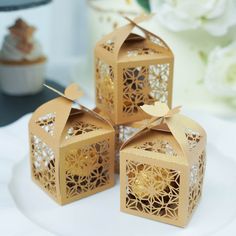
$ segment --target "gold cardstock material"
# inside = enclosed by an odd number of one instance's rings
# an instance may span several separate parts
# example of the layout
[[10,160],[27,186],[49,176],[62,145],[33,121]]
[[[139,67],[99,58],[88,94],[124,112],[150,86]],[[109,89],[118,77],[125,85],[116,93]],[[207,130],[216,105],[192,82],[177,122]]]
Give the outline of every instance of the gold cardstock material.
[[[142,128],[148,121],[148,119],[145,119],[145,120],[133,122],[122,125],[117,125],[113,124],[113,127],[115,131],[115,173],[118,174],[120,173],[120,149],[123,143],[127,141],[131,136]],[[109,120],[109,117],[105,114],[101,112],[98,108],[95,108],[94,111],[96,112],[100,115],[104,117]],[[111,121],[110,121],[111,123],[113,122]]]
[[183,227],[187,224],[192,214],[198,203],[202,193],[202,189],[205,166],[206,133],[202,127],[194,121],[187,117],[179,114],[179,107],[169,110],[166,104],[157,102],[153,105],[145,105],[141,107],[144,111],[153,117],[145,127],[136,133],[122,145],[120,155],[120,191],[121,211],[140,216]]
[[60,204],[65,204],[104,190],[114,185],[114,155],[115,132],[111,124],[106,120],[96,113],[78,104],[76,100],[81,96],[81,92],[77,90],[77,85],[73,84],[66,89],[64,94],[52,89],[61,96],[48,102],[39,107],[33,114],[29,123],[29,133],[31,172],[33,181],[38,185],[56,201]]
[[172,98],[173,64],[174,60],[173,54],[165,42],[159,37],[140,26],[141,22],[150,18],[152,16],[142,16],[132,20],[128,19],[129,24],[119,28],[102,38],[96,45],[95,51],[96,97],[96,107],[108,115],[115,125],[122,124],[142,120],[149,117],[139,107],[145,104],[153,104],[157,101],[167,103],[171,108]]

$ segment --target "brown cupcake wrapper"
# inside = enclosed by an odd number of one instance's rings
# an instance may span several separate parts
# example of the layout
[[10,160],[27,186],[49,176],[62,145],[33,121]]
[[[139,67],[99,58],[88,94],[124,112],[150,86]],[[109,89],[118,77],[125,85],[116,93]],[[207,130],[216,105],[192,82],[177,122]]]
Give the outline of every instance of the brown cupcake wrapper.
[[1,64],[3,65],[7,65],[12,66],[10,65],[19,66],[30,65],[43,63],[46,62],[47,58],[43,56],[44,57],[41,57],[35,60],[25,60],[25,59],[20,61],[16,61],[4,60],[0,59],[0,66]]

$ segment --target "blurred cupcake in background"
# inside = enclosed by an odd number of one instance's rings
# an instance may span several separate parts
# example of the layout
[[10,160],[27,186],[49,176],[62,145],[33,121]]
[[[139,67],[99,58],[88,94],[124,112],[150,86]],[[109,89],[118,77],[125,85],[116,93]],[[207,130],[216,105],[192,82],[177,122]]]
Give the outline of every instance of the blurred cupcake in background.
[[29,25],[21,19],[17,19],[14,25],[9,28],[9,34],[5,36],[2,47],[0,53],[0,83],[2,91],[7,94],[12,95],[21,95],[34,94],[40,91],[44,82],[45,72],[46,58],[43,54],[42,49],[38,41],[34,37],[35,28]]

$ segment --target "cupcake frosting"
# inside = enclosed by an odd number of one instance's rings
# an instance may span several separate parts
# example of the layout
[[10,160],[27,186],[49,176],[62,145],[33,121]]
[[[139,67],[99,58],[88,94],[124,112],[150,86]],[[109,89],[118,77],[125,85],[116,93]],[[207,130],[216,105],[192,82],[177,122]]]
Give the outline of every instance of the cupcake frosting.
[[36,60],[44,55],[43,54],[41,46],[37,40],[33,37],[33,33],[35,32],[35,28],[29,25],[21,19],[18,19],[13,26],[9,27],[9,34],[5,36],[0,55],[1,60],[14,61],[31,60],[29,61]]

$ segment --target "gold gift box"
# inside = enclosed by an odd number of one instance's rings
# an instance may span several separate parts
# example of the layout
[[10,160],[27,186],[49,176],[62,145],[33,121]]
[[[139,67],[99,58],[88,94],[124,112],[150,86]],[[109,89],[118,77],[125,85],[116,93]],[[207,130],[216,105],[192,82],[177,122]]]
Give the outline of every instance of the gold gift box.
[[138,107],[146,104],[153,104],[157,101],[167,103],[171,108],[172,98],[172,90],[173,68],[174,57],[168,45],[160,38],[142,27],[141,22],[149,19],[150,16],[142,16],[133,20],[127,19],[129,24],[119,28],[102,38],[96,45],[95,51],[96,95],[96,107],[109,116],[113,123],[117,125],[142,120],[149,117]]
[[[125,142],[133,135],[141,129],[148,121],[148,119],[145,119],[145,120],[134,122],[129,123],[122,125],[123,124],[117,125],[113,124],[113,127],[115,131],[115,173],[118,174],[120,173],[120,149],[124,142]],[[98,108],[95,108],[94,110],[95,112],[109,120],[109,117],[105,114],[101,112]],[[113,122],[111,121],[110,121],[111,123]]]
[[55,200],[62,205],[79,199],[104,190],[114,185],[114,147],[115,131],[110,123],[96,113],[76,103],[76,99],[81,95],[76,89],[76,85],[73,84],[65,90],[65,95],[58,92],[61,96],[46,103],[39,107],[33,114],[30,120],[29,125],[30,158],[32,179],[38,185]]
[[121,210],[128,213],[179,226],[185,226],[188,222],[201,197],[205,165],[206,134],[199,124],[185,116],[178,114],[179,108],[169,110],[165,104],[156,103],[155,105],[145,105],[141,108],[153,117],[148,125],[133,136],[128,141],[122,145],[120,155]]

